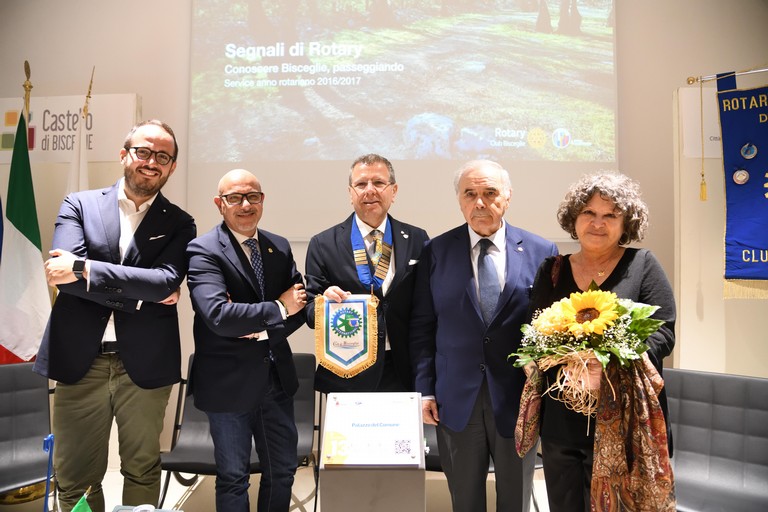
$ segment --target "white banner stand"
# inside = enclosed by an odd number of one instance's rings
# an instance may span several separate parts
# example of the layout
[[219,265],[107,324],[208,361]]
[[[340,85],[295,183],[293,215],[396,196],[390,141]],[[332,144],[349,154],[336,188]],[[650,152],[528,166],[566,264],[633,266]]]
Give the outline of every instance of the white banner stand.
[[421,512],[426,511],[425,471],[423,427],[421,417],[421,397],[419,393],[330,393],[327,397],[322,439],[319,483],[321,510],[335,512],[372,512],[376,511]]

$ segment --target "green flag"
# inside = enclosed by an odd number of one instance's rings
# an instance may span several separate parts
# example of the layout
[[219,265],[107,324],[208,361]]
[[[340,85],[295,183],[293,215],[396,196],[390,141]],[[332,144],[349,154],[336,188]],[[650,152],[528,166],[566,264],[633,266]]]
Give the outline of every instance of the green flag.
[[0,264],[0,344],[22,359],[29,360],[36,354],[51,310],[50,296],[44,272],[40,233],[33,187],[27,139],[27,128],[25,116],[21,112],[15,139],[9,175],[7,198],[5,202],[4,236]]
[[73,508],[72,508],[71,512],[91,512],[91,508],[87,502],[87,496],[85,493]]

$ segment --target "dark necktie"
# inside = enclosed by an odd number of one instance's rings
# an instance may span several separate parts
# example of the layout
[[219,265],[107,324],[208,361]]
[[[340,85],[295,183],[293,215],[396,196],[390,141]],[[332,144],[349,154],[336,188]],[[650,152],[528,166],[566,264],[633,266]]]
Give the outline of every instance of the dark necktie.
[[477,243],[480,247],[477,266],[478,272],[479,295],[481,310],[484,322],[488,325],[493,317],[497,305],[500,292],[500,286],[496,269],[492,259],[488,253],[488,250],[493,243],[487,239],[482,239]]
[[262,299],[265,297],[264,292],[264,273],[263,264],[258,246],[258,242],[256,239],[250,238],[243,243],[251,249],[250,263],[256,275],[259,286],[259,289]]
[[380,230],[376,229],[371,232],[371,235],[373,238],[374,243],[371,249],[371,262],[375,267],[378,263],[381,257],[383,249],[382,244],[383,234]]

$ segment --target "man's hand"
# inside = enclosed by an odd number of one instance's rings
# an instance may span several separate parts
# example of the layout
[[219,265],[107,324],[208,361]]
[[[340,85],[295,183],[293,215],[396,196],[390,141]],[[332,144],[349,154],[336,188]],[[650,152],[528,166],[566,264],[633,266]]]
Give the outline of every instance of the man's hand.
[[302,310],[306,302],[306,291],[303,284],[297,283],[280,295],[279,299],[286,309],[288,316],[290,316]]
[[53,287],[58,285],[71,283],[77,281],[77,278],[72,270],[74,261],[78,258],[70,252],[60,249],[54,249],[48,252],[52,257],[44,263],[45,273],[48,285]]
[[323,296],[328,300],[340,303],[351,295],[351,292],[345,291],[339,287],[334,285],[328,288],[324,291]]
[[438,425],[439,422],[438,409],[435,399],[422,399],[422,419],[424,424]]
[[177,303],[180,297],[180,288],[175,291],[169,296],[165,299],[161,301],[158,302],[161,304],[168,305],[172,305]]

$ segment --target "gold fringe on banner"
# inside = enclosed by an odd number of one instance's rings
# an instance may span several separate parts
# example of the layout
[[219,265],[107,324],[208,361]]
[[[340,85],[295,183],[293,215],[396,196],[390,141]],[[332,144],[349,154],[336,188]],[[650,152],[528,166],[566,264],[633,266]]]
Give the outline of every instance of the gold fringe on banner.
[[723,295],[725,299],[768,299],[768,281],[762,280],[749,280],[725,279],[724,284]]
[[369,356],[349,368],[345,368],[331,360],[326,353],[325,346],[328,324],[325,308],[325,298],[321,295],[315,296],[315,325],[314,329],[315,339],[315,351],[318,364],[342,378],[351,378],[373,366],[377,362],[378,342],[378,323],[377,312],[378,298],[372,294],[367,302],[367,337],[369,344]]

